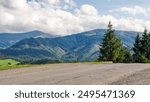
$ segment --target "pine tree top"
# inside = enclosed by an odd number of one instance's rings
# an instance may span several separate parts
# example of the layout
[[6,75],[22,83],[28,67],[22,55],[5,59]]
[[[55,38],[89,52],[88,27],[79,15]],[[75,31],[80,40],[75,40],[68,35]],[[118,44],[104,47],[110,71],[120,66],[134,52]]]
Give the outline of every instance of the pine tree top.
[[112,29],[112,28],[113,24],[112,26],[111,21],[109,21],[108,28],[111,29]]
[[144,34],[147,34],[148,32],[147,28],[145,26]]

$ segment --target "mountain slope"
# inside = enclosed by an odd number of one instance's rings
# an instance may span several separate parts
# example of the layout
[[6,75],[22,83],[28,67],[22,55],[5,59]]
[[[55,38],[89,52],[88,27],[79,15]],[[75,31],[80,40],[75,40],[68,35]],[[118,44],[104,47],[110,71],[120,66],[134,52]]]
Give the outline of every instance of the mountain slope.
[[[102,29],[98,29],[94,30],[77,34],[70,35],[68,36],[53,38],[33,38],[25,39],[19,42],[5,50],[1,50],[0,53],[3,55],[15,58],[19,58],[25,60],[31,59],[35,60],[42,59],[46,59],[57,60],[55,59],[62,60],[67,62],[78,61],[93,61],[97,59],[99,55],[99,45],[102,40],[106,30]],[[127,46],[131,48],[133,46],[134,40],[136,36],[137,32],[121,31],[116,31],[116,36],[122,39],[123,41],[124,46]]]
[[0,48],[4,48],[3,49],[7,48],[11,46],[19,41],[24,39],[34,37],[32,38],[43,37],[51,37],[49,38],[54,37],[56,36],[49,34],[48,34],[38,31],[31,31],[33,32],[19,33],[0,33]]

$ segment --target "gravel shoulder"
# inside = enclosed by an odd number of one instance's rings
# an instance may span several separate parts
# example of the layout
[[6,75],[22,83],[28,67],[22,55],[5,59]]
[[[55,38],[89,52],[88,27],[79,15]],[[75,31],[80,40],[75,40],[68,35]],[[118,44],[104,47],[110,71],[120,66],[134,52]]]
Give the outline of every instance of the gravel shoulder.
[[10,70],[0,71],[0,84],[3,85],[150,85],[150,64],[101,64],[83,63],[79,63],[75,64],[54,64],[38,66],[28,67],[30,68],[16,69]]

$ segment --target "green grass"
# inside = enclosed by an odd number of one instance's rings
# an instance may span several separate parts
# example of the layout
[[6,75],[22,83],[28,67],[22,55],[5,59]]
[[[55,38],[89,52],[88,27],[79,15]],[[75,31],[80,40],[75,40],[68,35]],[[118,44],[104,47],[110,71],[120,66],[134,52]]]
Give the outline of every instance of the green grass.
[[114,62],[110,61],[103,61],[99,62],[92,62],[92,64],[112,64]]
[[12,65],[10,66],[17,65],[19,62],[20,64],[20,62],[10,59],[6,59],[4,60],[0,60],[0,66],[7,66],[10,65],[8,66]]
[[[112,64],[114,63],[111,61],[103,61],[99,62],[95,61],[97,62],[69,62],[64,64]],[[57,63],[59,64],[63,64],[64,63]]]
[[15,69],[19,68],[23,68],[32,66],[34,65],[16,65],[20,63],[20,62],[10,59],[3,59],[5,60],[0,60],[0,71],[5,70]]
[[28,67],[32,66],[34,65],[9,65],[5,66],[0,66],[0,71],[7,70],[16,69]]
[[[25,65],[18,65],[20,62],[10,59],[6,59],[4,60],[0,60],[0,71],[7,70],[16,69],[28,67],[33,66],[39,65],[37,64],[31,65],[33,64],[29,65],[31,64]],[[109,61],[106,61],[102,62],[73,62],[79,64],[77,63],[89,64],[87,63],[96,64],[111,64],[114,62]],[[46,65],[44,64],[39,64],[42,65]],[[57,64],[61,64],[63,63],[59,63]],[[56,64],[56,63],[55,62],[55,64]]]

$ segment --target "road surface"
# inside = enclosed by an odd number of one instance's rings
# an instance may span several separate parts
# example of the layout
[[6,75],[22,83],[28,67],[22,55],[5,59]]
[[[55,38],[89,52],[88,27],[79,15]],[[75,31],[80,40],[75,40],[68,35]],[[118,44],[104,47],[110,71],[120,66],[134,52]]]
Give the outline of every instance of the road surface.
[[150,85],[150,64],[101,64],[83,63],[79,63],[75,64],[55,64],[45,65],[35,66],[27,68],[17,69],[10,70],[0,71],[0,84],[3,85]]

